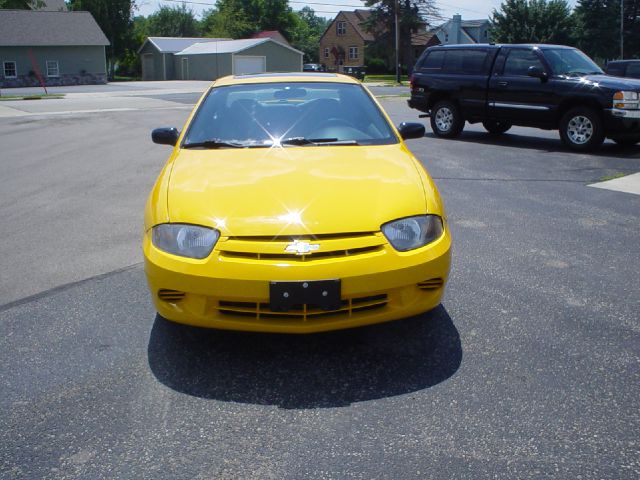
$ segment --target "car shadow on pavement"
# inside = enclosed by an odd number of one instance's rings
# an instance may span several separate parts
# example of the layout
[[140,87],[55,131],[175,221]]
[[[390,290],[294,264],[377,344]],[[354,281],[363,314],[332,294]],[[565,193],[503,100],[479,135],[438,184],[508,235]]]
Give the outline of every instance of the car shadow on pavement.
[[[500,135],[492,135],[485,132],[468,131],[464,131],[460,136],[446,141],[457,141],[495,146],[504,146],[525,149],[553,152],[575,153],[580,155],[587,154],[593,154],[599,156],[622,158],[640,158],[640,145],[630,146],[622,146],[609,142],[604,143],[601,147],[593,152],[573,152],[567,147],[562,144],[560,139],[522,135],[510,132]],[[424,137],[426,138],[439,139],[434,133],[427,132]]]
[[341,407],[352,403],[410,393],[436,385],[451,377],[459,368],[462,358],[460,336],[445,308],[440,306],[429,313],[394,322],[354,329],[310,335],[291,335],[232,332],[196,328],[175,324],[157,316],[150,335],[148,350],[149,365],[156,378],[166,386],[182,393],[215,400],[277,406],[290,409]]

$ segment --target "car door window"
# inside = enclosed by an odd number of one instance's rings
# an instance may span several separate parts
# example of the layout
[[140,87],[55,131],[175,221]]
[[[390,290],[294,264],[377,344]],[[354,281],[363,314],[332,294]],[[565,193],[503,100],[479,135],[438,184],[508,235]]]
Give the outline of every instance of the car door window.
[[626,75],[627,77],[636,78],[640,79],[640,63],[634,63],[628,65]]
[[533,66],[544,69],[542,63],[533,50],[517,49],[509,51],[504,67],[503,76],[527,76],[529,68]]
[[460,74],[477,75],[482,73],[486,57],[486,50],[482,49],[455,49],[446,52],[443,69],[445,73],[453,73]]

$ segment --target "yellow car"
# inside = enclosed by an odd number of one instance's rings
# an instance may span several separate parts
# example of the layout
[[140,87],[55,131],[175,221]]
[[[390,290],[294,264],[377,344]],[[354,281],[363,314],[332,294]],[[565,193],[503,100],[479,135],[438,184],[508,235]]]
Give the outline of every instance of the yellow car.
[[174,145],[173,152],[159,176],[146,204],[143,246],[149,288],[159,315],[171,321],[197,326],[248,331],[306,333],[348,328],[398,319],[430,310],[441,302],[450,266],[451,238],[440,195],[430,177],[402,140],[424,136],[424,126],[405,122],[396,129],[372,95],[358,81],[343,75],[324,73],[299,74],[261,74],[220,78],[206,91],[180,133],[174,127],[153,130],[153,142]]

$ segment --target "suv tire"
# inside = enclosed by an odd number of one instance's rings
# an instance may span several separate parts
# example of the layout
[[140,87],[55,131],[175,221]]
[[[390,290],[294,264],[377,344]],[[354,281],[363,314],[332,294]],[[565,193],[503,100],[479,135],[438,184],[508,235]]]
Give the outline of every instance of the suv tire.
[[598,112],[591,108],[585,107],[577,107],[568,111],[561,119],[559,131],[561,139],[566,146],[575,151],[585,151],[592,150],[598,147],[603,143],[605,136],[603,122]]
[[457,105],[449,100],[444,100],[436,103],[431,110],[430,121],[433,132],[436,136],[444,138],[453,138],[459,135],[463,129],[464,125],[464,120]]
[[509,130],[513,126],[510,123],[493,120],[487,120],[482,122],[483,127],[487,130],[487,132],[493,135],[499,135],[504,133]]

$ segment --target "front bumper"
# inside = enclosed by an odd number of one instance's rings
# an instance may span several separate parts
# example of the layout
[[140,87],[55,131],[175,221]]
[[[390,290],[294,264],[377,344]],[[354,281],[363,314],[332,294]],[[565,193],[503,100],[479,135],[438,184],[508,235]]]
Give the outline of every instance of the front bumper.
[[606,109],[604,115],[606,135],[609,137],[621,138],[622,137],[636,137],[640,136],[640,110],[628,110],[612,108],[613,109]]
[[[309,333],[348,328],[400,319],[427,311],[437,306],[442,298],[450,266],[451,238],[447,227],[442,237],[428,246],[409,252],[397,252],[382,240],[379,249],[350,257],[313,259],[313,254],[305,261],[288,261],[224,256],[224,237],[216,246],[209,258],[202,260],[186,259],[162,252],[152,245],[149,231],[144,238],[145,270],[153,302],[159,314],[169,320],[196,326],[235,330],[292,333]],[[304,308],[287,312],[272,312],[269,308],[269,281],[307,281],[335,279],[340,278],[342,307],[335,311],[322,311]]]

